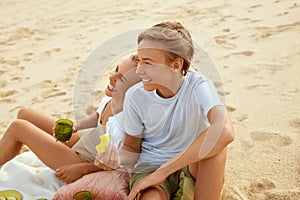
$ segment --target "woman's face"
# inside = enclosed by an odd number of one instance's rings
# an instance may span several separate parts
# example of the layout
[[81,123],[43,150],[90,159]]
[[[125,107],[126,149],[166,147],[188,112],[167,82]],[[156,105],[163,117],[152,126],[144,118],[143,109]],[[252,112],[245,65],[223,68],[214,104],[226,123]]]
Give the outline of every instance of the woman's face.
[[116,88],[117,81],[121,79],[121,80],[124,79],[123,73],[124,74],[134,68],[136,68],[136,61],[133,60],[132,56],[130,56],[130,57],[120,63],[116,68],[113,74],[109,76],[109,83],[106,89],[105,90],[105,95],[106,95],[111,97],[113,92],[117,89]]

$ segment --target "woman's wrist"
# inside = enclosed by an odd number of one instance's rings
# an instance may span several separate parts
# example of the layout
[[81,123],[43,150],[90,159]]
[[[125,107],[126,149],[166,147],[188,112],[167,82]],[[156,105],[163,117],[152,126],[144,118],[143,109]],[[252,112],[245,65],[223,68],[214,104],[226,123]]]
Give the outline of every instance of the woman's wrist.
[[81,124],[77,123],[73,125],[73,132],[76,132],[80,130],[80,125]]

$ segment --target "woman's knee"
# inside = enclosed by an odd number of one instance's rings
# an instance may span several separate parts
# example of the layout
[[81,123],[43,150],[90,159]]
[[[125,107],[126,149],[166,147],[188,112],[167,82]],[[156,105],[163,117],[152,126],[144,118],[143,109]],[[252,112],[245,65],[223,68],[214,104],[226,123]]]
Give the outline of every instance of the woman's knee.
[[25,129],[27,125],[28,127],[28,122],[26,120],[20,119],[16,119],[18,120],[14,120],[10,125],[7,131],[8,132],[22,132],[23,129],[24,131],[24,127]]
[[32,110],[32,109],[24,107],[25,108],[21,108],[18,112],[17,117],[19,119],[25,119],[26,120],[29,116],[30,118],[30,113]]

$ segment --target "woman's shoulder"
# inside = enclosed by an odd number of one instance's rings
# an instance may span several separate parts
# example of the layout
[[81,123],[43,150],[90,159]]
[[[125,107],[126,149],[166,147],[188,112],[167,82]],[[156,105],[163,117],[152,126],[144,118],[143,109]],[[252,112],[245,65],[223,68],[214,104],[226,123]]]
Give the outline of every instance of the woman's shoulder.
[[112,98],[113,97],[105,96],[101,99],[100,103],[99,108],[100,106],[101,105],[106,105]]
[[101,114],[103,110],[106,105],[112,98],[108,96],[104,96],[101,100],[98,107],[97,111],[100,115]]

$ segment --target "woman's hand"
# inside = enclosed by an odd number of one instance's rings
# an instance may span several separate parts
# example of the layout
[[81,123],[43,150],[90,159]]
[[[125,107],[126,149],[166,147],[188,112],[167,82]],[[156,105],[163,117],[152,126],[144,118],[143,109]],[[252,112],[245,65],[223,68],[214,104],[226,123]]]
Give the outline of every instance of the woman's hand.
[[104,170],[111,170],[116,169],[119,167],[120,163],[118,157],[118,153],[116,147],[112,147],[111,149],[108,145],[103,153],[98,153],[96,156],[94,163],[96,166]]
[[140,180],[138,182],[133,188],[130,192],[128,196],[127,200],[135,200],[139,193],[145,189],[151,187],[160,186],[158,185],[162,184],[166,177],[165,178],[165,173],[159,170],[156,171]]
[[[55,129],[55,125],[52,129],[52,136],[56,139],[56,143],[58,140],[56,136]],[[72,129],[72,134],[79,132],[78,131],[77,127],[74,125]],[[67,142],[70,140],[66,141]]]
[[74,164],[65,166],[58,169],[57,169],[55,174],[57,178],[58,178],[63,182],[67,184],[73,182],[78,179],[82,177],[82,176],[86,174],[84,169],[87,167],[85,166],[89,163],[80,163],[78,164]]
[[56,136],[55,129],[55,125],[52,129],[52,136],[56,139],[56,143],[58,140]]

